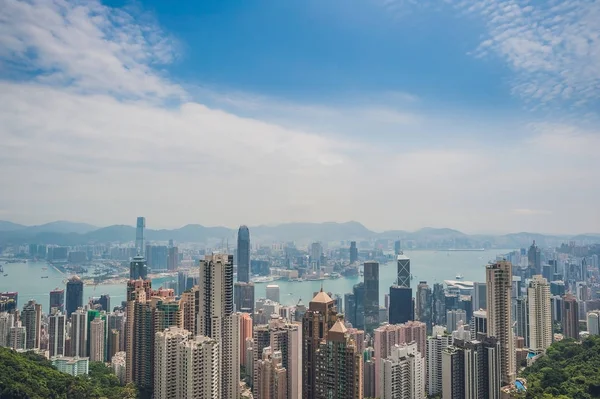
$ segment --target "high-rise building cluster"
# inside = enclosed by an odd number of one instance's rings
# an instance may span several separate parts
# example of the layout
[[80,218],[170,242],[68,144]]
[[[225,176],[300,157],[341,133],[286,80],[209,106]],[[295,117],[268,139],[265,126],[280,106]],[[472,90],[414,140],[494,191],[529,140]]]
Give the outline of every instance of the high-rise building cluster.
[[[600,299],[590,287],[596,258],[583,265],[566,257],[551,257],[534,243],[531,247],[495,260],[484,266],[485,282],[467,282],[461,277],[431,284],[423,280],[413,281],[418,268],[402,250],[401,241],[394,242],[395,278],[381,293],[380,262],[371,259],[362,242],[343,242],[346,273],[361,273],[363,279],[352,286],[350,293],[331,293],[322,288],[295,306],[282,306],[282,287],[265,278],[265,298],[255,298],[255,276],[269,270],[251,258],[250,229],[242,225],[237,232],[237,247],[231,255],[228,250],[203,253],[193,268],[179,270],[179,251],[171,240],[168,246],[146,244],[144,232],[146,221],[142,216],[137,220],[135,251],[129,262],[129,275],[123,304],[111,304],[111,297],[103,294],[84,303],[84,282],[77,275],[66,280],[66,288],[51,290],[47,316],[42,313],[42,305],[30,300],[18,309],[16,293],[0,293],[0,346],[43,352],[60,370],[76,375],[87,373],[90,361],[110,362],[121,383],[135,383],[144,394],[157,398],[212,398],[313,399],[345,398],[418,399],[439,395],[443,398],[500,399],[504,391],[515,386],[518,369],[537,360],[558,339],[582,337],[582,318],[587,324],[587,334],[600,335]],[[323,280],[322,275],[341,277],[326,261],[331,254],[326,242],[313,242],[301,255],[286,247],[286,261],[300,262],[302,273],[276,268],[270,270],[291,279]],[[156,270],[177,270],[177,286],[154,287],[149,274]],[[39,253],[38,245],[30,250]]]

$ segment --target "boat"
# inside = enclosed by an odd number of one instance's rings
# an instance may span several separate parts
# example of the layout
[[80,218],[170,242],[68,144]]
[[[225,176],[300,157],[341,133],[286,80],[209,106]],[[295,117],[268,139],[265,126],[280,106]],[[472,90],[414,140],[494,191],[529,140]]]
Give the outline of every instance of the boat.
[[273,282],[274,280],[274,278],[270,276],[262,276],[260,277],[255,277],[251,278],[251,282],[255,283],[256,284],[266,283]]
[[47,267],[42,267],[42,270],[47,270]]
[[9,274],[4,274],[4,277],[7,277],[8,275]]
[[455,277],[455,280],[462,280],[464,278],[461,274],[457,274]]
[[40,278],[45,279],[50,278],[47,276],[43,276]]

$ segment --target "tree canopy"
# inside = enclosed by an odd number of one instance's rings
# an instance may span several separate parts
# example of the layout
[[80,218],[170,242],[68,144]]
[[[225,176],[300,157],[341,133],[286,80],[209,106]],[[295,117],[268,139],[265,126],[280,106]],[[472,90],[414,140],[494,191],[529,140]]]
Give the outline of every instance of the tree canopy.
[[89,368],[89,375],[76,377],[60,372],[46,359],[32,352],[18,353],[6,348],[0,348],[0,399],[40,399],[44,398],[57,399],[81,399],[85,398],[106,399],[138,398],[138,391],[134,386],[130,385],[124,387],[120,385],[118,380],[110,368],[99,362],[91,362]]
[[579,343],[571,339],[553,343],[548,349],[545,356],[537,360],[532,366],[525,369],[521,375],[527,380],[527,388],[526,398],[558,399],[583,399],[600,398],[600,336],[590,336]]

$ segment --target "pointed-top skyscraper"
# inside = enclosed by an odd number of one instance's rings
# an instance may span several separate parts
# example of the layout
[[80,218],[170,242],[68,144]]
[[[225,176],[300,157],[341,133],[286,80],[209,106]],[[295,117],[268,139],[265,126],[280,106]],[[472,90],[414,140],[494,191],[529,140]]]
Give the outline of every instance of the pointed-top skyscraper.
[[303,369],[302,378],[302,394],[303,399],[312,399],[317,398],[317,354],[321,340],[325,339],[330,328],[334,325],[337,320],[337,312],[332,299],[321,289],[309,303],[309,308],[305,313],[302,320],[302,365]]
[[136,255],[144,256],[144,231],[146,222],[145,217],[139,217],[137,218],[136,227],[136,251],[137,251]]
[[237,281],[240,282],[246,282],[246,283],[250,281],[250,235],[248,227],[244,225],[241,225],[238,231],[237,246]]

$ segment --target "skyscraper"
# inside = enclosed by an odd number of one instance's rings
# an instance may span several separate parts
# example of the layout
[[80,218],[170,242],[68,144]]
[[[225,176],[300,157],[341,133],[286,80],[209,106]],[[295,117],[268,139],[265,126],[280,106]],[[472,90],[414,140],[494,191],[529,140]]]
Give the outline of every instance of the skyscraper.
[[146,222],[145,217],[137,217],[136,228],[136,255],[141,256],[143,259],[144,255],[144,230],[146,226]]
[[465,397],[464,384],[464,370],[463,353],[455,346],[449,346],[442,350],[442,397],[445,399],[461,399]]
[[484,334],[482,335],[487,336],[487,312],[484,310],[478,310],[473,312],[473,315],[470,324],[471,339],[474,340],[479,339],[479,334]]
[[220,359],[221,381],[221,398],[238,397],[240,375],[238,346],[239,342],[239,314],[234,314],[233,285],[233,256],[224,254],[206,255],[205,259],[200,261],[199,298],[198,333],[214,339],[218,342],[221,353]]
[[90,344],[90,354],[89,352],[90,361],[104,362],[105,358],[105,335],[105,321],[100,318],[95,318],[90,324],[89,338]]
[[484,337],[483,341],[465,341],[457,338],[453,344],[442,351],[443,398],[460,399],[500,399],[500,370],[499,343],[494,337]]
[[319,242],[315,242],[311,244],[310,251],[310,263],[314,271],[319,271],[321,266],[321,258],[323,254],[323,247],[321,243]]
[[74,276],[68,280],[66,286],[66,305],[65,303],[67,317],[70,317],[72,313],[76,311],[78,308],[83,307],[83,282],[78,276]]
[[410,287],[411,276],[410,265],[410,258],[401,252],[397,257],[397,285],[400,287]]
[[103,294],[99,297],[94,297],[90,298],[89,303],[89,307],[94,310],[101,311],[110,312],[110,295],[108,294]]
[[171,327],[156,333],[155,337],[154,362],[154,398],[159,399],[169,399],[173,398],[188,399],[210,399],[220,397],[219,346],[217,341],[200,335],[195,336],[187,330],[175,327]]
[[445,294],[443,284],[439,283],[435,283],[433,287],[432,310],[432,319],[433,325],[446,325],[446,317],[445,298]]
[[272,301],[280,303],[280,289],[279,285],[273,284],[268,284],[265,291],[266,298]]
[[21,315],[22,326],[26,328],[26,336],[25,349],[36,349],[40,348],[41,330],[41,305],[36,303],[33,299],[24,305]]
[[57,356],[65,356],[66,323],[66,315],[60,312],[56,312],[55,314],[49,316],[49,340],[48,344],[49,354],[50,357]]
[[550,292],[550,286],[547,280],[540,275],[535,275],[529,285],[528,291],[530,339],[529,348],[537,352],[544,352],[552,343],[552,322]]
[[50,291],[50,298],[49,303],[48,314],[52,314],[52,309],[55,308],[60,312],[64,312],[65,292],[65,291],[57,288],[57,289]]
[[588,331],[590,335],[600,335],[600,311],[596,310],[595,311],[591,311],[587,313],[587,325]]
[[432,331],[432,289],[428,286],[426,281],[421,281],[417,287],[416,302],[416,319],[426,324],[428,333]]
[[370,333],[379,326],[379,263],[374,261],[369,261],[364,263],[364,322],[365,330]]
[[537,274],[542,275],[541,258],[541,252],[539,248],[536,244],[534,240],[528,251],[528,266],[532,275]]
[[397,345],[391,348],[391,355],[381,360],[382,366],[382,372],[378,382],[381,387],[381,399],[425,399],[425,358],[418,352],[416,342],[411,344]]
[[[245,367],[246,361],[246,350],[247,352],[246,343],[246,339],[252,339],[253,335],[253,321],[249,313],[242,313],[240,316],[240,339],[239,343],[240,357],[240,365]],[[247,371],[250,372],[250,370]]]
[[[131,355],[127,354],[131,360],[132,368],[132,379],[142,390],[149,391],[153,390],[154,354],[156,333],[170,327],[181,327],[181,312],[179,308],[179,303],[175,298],[173,290],[156,290],[148,300],[143,288],[136,288],[137,299],[127,303],[128,315],[128,329],[131,328],[132,335],[131,340]],[[133,310],[133,324],[130,326],[130,306]]]
[[481,309],[485,310],[487,307],[487,292],[486,287],[487,287],[485,283],[478,282],[474,282],[472,302],[472,308],[474,312]]
[[106,352],[108,361],[112,362],[113,357],[119,352],[120,345],[121,339],[121,331],[116,329],[111,329],[108,331],[107,344],[107,348]]
[[309,309],[305,312],[302,322],[302,365],[303,369],[302,376],[302,399],[314,399],[320,397],[317,388],[317,354],[321,340],[325,338],[329,329],[333,326],[337,319],[337,313],[332,299],[322,290],[313,298],[309,304]]
[[352,320],[353,327],[360,329],[365,329],[365,301],[365,285],[363,281],[359,283],[354,285],[353,288],[353,302],[349,304],[352,306],[346,310],[351,314],[349,320]]
[[147,280],[148,270],[147,263],[143,256],[137,254],[130,263],[130,280],[136,280],[140,278],[143,280]]
[[515,336],[524,338],[525,347],[529,347],[530,341],[530,319],[528,301],[527,297],[521,297],[513,300],[513,308],[514,328]]
[[248,227],[244,225],[239,227],[237,241],[237,282],[250,282],[250,235]]
[[11,327],[9,333],[9,347],[14,350],[25,349],[26,335],[26,328],[18,323],[18,325]]
[[374,355],[376,360],[375,367],[375,393],[374,397],[381,397],[381,369],[382,365],[381,360],[388,358],[392,353],[393,346],[409,344],[415,342],[417,350],[423,358],[426,354],[427,331],[425,323],[417,321],[410,321],[403,324],[390,324],[384,325],[374,330]]
[[10,347],[10,329],[14,326],[15,316],[14,314],[6,312],[0,312],[0,347]]
[[255,303],[255,288],[254,283],[250,282],[236,282],[234,285],[234,291],[235,311],[240,312],[244,312],[252,314],[254,313]]
[[433,336],[427,338],[427,392],[429,396],[434,396],[442,393],[443,387],[442,351],[452,343],[452,337],[444,332],[443,326],[434,326],[433,331]]
[[396,240],[394,243],[394,245],[395,255],[399,255],[402,251],[401,246],[401,242],[400,240]]
[[286,371],[282,364],[282,355],[280,351],[272,351],[271,347],[267,347],[263,349],[262,356],[255,364],[256,382],[256,386],[254,390],[256,392],[255,399],[287,399],[287,376]]
[[358,250],[356,245],[356,241],[351,241],[350,246],[349,253],[350,251],[349,260],[350,264],[353,264],[357,262],[358,260]]
[[459,323],[466,324],[467,322],[467,315],[465,311],[461,309],[455,310],[448,310],[446,318],[447,322],[446,328],[448,332],[452,332],[457,330]]
[[[287,393],[287,399],[297,399],[302,397],[301,389],[302,385],[301,329],[301,327],[298,323],[290,323],[281,318],[276,318],[274,315],[269,321],[268,325],[261,325],[254,328],[252,345],[253,369],[255,371],[253,380],[255,385],[258,384],[256,370],[259,361],[262,357],[262,353],[265,348],[270,347],[272,353],[281,352],[281,363],[286,375]],[[259,394],[258,390],[254,388],[255,395]]]
[[510,262],[503,260],[486,266],[487,303],[488,337],[494,337],[499,340],[500,350],[501,380],[504,385],[508,385],[514,383],[516,367],[514,341],[512,328],[511,305],[512,281],[512,266]]
[[177,383],[179,378],[179,374],[184,372],[184,369],[179,370],[179,354],[178,345],[191,337],[192,333],[187,330],[176,327],[171,327],[157,332],[155,337],[154,382],[154,397],[157,399],[168,399],[177,397]]
[[176,271],[179,263],[179,256],[178,247],[169,246],[168,250],[168,254],[167,269],[170,271]]
[[179,365],[178,370],[183,371],[179,376],[177,384],[178,390],[177,398],[192,399],[207,399],[218,398],[219,394],[222,389],[220,385],[222,379],[220,374],[223,370],[219,368],[220,362],[220,346],[217,340],[199,335],[191,339],[183,342],[178,345],[179,353]]
[[82,307],[72,313],[71,318],[71,344],[70,353],[72,357],[87,357],[87,351],[88,331],[87,327],[88,321],[88,312],[84,311]]
[[579,308],[578,304],[577,299],[574,295],[570,294],[566,294],[563,298],[562,305],[562,319],[563,335],[567,338],[579,339]]
[[363,399],[363,378],[362,355],[357,349],[356,342],[347,334],[347,330],[340,317],[332,327],[328,329],[324,337],[320,342],[314,355],[315,373],[315,398],[330,398]]
[[403,287],[395,285],[390,286],[390,296],[389,319],[389,324],[400,324],[414,319],[414,307],[412,295],[412,289],[409,287]]

